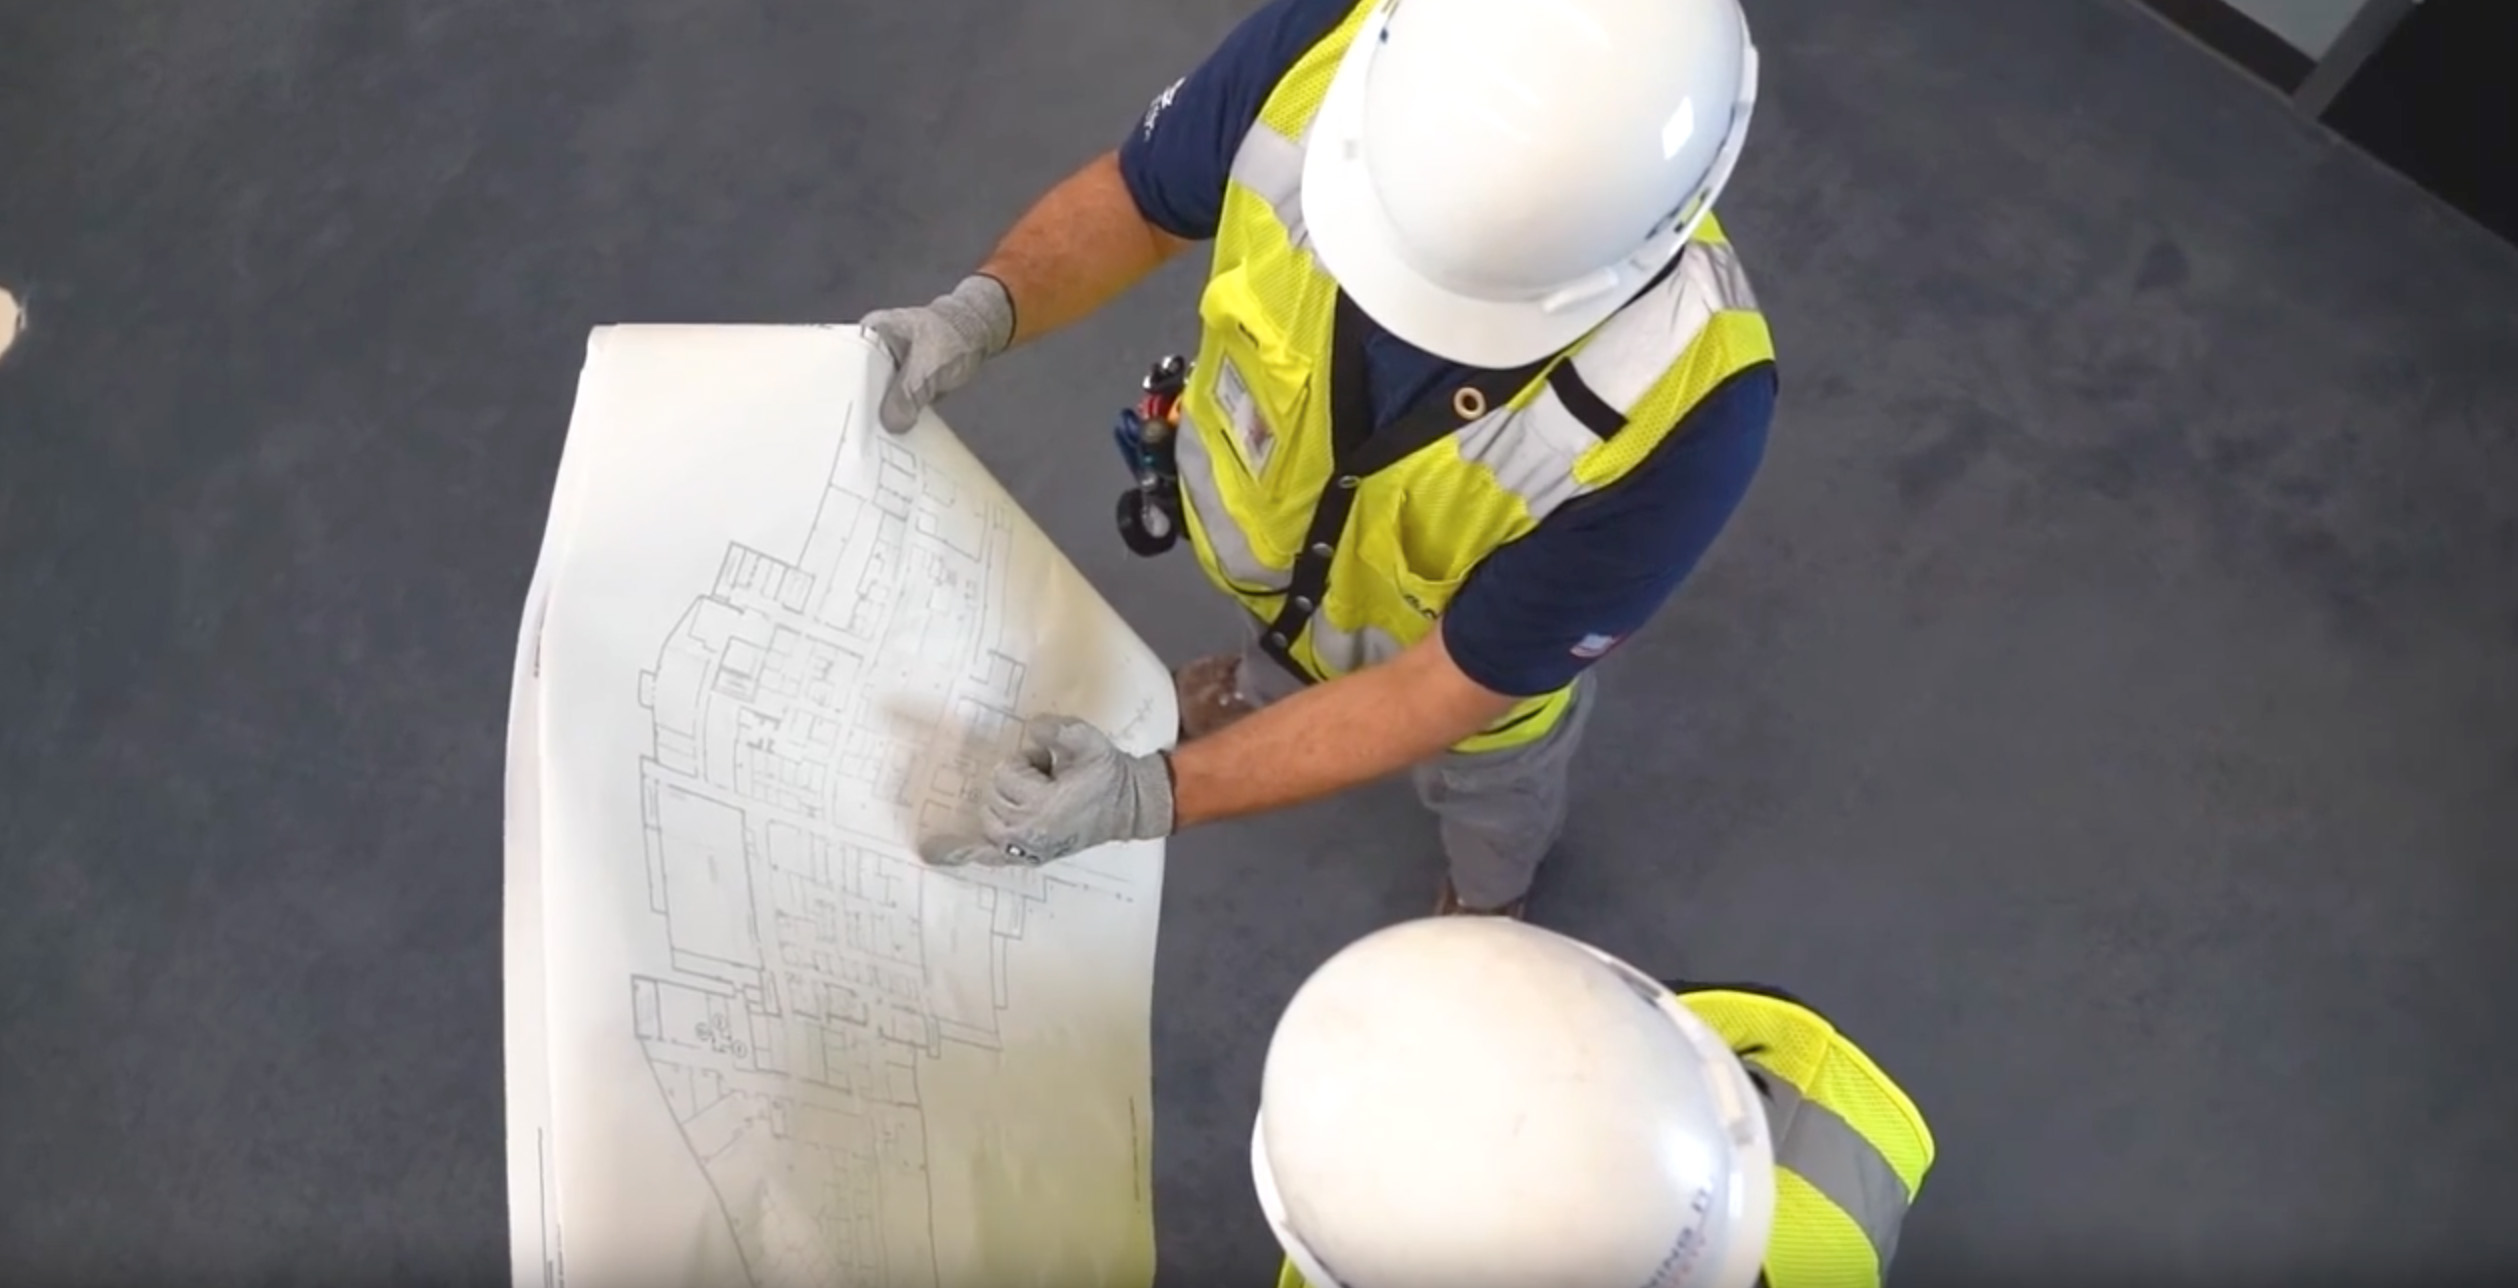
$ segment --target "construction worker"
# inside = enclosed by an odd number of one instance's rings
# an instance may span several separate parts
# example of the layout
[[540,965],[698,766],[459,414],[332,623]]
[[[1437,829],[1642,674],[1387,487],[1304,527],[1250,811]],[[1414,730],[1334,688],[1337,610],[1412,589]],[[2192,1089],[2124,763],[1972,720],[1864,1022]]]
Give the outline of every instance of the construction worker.
[[1379,930],[1332,956],[1298,990],[1280,1019],[1266,1056],[1251,1159],[1261,1206],[1286,1255],[1279,1288],[1633,1288],[1869,1288],[1883,1283],[1905,1215],[1934,1159],[1935,1143],[1911,1101],[1863,1053],[1808,1007],[1771,989],[1665,986],[1595,948],[1538,927],[1502,919],[1426,918]]
[[1181,744],[1167,754],[1125,755],[1089,724],[1050,718],[1004,767],[982,850],[1025,863],[1308,800],[1410,768],[1449,859],[1438,910],[1517,915],[1565,816],[1569,762],[1596,701],[1589,668],[1657,612],[1725,526],[1760,465],[1776,388],[1770,334],[1711,206],[1738,158],[1755,95],[1757,59],[1735,0],[1273,0],[1239,24],[1204,63],[1158,95],[1124,140],[1041,197],[975,273],[932,303],[863,318],[896,359],[881,418],[898,431],[997,353],[1085,316],[1194,242],[1214,242],[1176,454],[1188,536],[1208,577],[1250,614],[1247,645],[1180,669]]

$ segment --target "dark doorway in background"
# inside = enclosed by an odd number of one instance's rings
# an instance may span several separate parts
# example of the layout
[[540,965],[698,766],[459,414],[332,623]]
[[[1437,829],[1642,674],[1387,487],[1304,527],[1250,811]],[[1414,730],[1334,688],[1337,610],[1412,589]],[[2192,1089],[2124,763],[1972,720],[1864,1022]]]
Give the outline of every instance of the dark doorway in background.
[[2518,76],[2518,0],[2429,0],[2414,7],[2335,99],[2322,119],[2344,137],[2513,243],[2518,243]]

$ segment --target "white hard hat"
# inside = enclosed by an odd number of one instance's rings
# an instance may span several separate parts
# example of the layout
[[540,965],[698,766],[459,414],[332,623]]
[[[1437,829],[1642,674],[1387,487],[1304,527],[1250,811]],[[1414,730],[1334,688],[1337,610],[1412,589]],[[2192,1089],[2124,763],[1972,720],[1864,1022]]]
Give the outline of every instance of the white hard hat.
[[1648,977],[1575,940],[1507,918],[1440,917],[1404,923],[1371,934],[1332,957],[1295,993],[1269,1044],[1251,1156],[1262,1208],[1292,1263],[1315,1288],[1747,1288],[1758,1279],[1775,1208],[1772,1148],[1760,1095],[1722,1038]]
[[1678,253],[1737,162],[1756,94],[1757,59],[1738,0],[1382,0],[1346,51],[1310,128],[1302,181],[1302,219],[1322,264],[1366,314],[1408,343],[1464,365],[1504,369],[1537,360],[1572,342],[1624,304]]

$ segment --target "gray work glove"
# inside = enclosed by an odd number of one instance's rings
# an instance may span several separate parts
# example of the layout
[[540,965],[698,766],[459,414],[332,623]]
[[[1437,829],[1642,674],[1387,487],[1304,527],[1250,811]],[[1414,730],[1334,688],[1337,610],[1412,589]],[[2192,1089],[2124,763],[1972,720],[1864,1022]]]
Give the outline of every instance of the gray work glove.
[[1161,752],[1136,756],[1119,750],[1104,732],[1088,722],[1055,715],[1034,717],[1025,727],[1022,745],[995,770],[983,807],[982,832],[986,844],[952,847],[935,859],[936,863],[1042,864],[1111,842],[1165,837],[1174,830],[1175,819],[1170,768]]
[[894,363],[894,375],[880,403],[879,417],[886,431],[906,433],[926,406],[968,383],[985,361],[1003,351],[1011,341],[1015,322],[1013,305],[1006,287],[993,277],[973,273],[952,291],[924,306],[881,310],[866,315],[858,324],[884,344]]

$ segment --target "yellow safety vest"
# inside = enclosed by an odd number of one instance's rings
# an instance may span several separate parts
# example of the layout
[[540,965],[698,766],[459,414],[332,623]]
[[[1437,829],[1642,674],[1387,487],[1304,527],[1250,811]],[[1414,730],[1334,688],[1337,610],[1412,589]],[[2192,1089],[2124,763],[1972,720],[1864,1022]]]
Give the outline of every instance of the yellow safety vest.
[[[1679,999],[1737,1050],[1761,1084],[1777,1163],[1777,1206],[1761,1279],[1768,1288],[1879,1288],[1892,1260],[1904,1217],[1935,1158],[1935,1143],[1921,1115],[1908,1097],[1868,1057],[1814,1010],[1780,995],[1735,987],[1683,989]],[[1282,1265],[1277,1288],[1310,1288],[1289,1260]]]
[[[1260,619],[1268,651],[1308,679],[1328,679],[1387,660],[1424,636],[1477,564],[1490,552],[1528,533],[1554,509],[1625,476],[1674,430],[1687,410],[1725,381],[1774,361],[1770,332],[1719,223],[1707,216],[1670,272],[1566,351],[1517,371],[1478,373],[1377,434],[1332,410],[1361,404],[1361,355],[1344,345],[1339,315],[1354,308],[1315,259],[1303,227],[1299,194],[1306,131],[1344,50],[1376,0],[1361,0],[1337,28],[1306,52],[1271,92],[1231,167],[1201,313],[1202,341],[1183,399],[1177,453],[1188,534],[1208,577]],[[1571,697],[1571,687],[1524,700],[1458,750],[1493,750],[1538,738],[1556,723]]]

